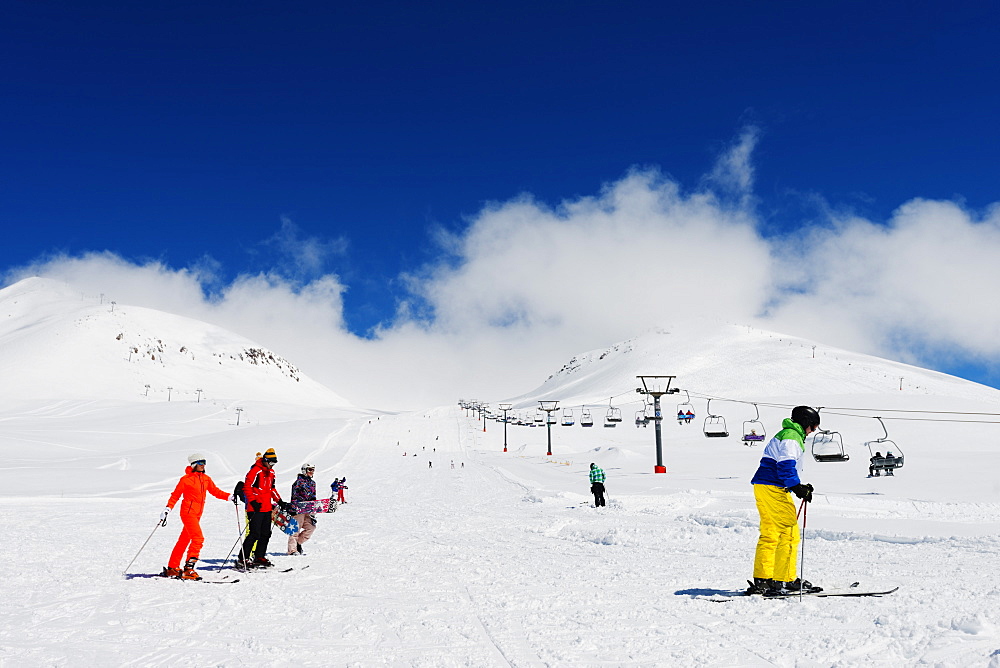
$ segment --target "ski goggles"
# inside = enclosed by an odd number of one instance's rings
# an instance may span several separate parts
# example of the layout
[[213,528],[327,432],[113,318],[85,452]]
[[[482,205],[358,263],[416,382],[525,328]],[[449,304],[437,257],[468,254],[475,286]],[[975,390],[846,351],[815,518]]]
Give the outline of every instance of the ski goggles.
[[205,466],[207,462],[205,461],[207,460],[198,460],[191,463],[191,467],[202,465],[200,466]]

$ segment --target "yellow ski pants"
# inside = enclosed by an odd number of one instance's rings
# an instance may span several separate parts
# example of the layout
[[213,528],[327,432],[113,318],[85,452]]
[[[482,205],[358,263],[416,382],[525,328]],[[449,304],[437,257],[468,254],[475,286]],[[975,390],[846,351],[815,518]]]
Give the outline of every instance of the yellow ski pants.
[[769,578],[779,581],[790,582],[796,580],[796,553],[800,540],[796,509],[790,493],[780,487],[760,484],[753,484],[754,494],[760,518],[760,536],[757,544],[754,563],[753,578]]

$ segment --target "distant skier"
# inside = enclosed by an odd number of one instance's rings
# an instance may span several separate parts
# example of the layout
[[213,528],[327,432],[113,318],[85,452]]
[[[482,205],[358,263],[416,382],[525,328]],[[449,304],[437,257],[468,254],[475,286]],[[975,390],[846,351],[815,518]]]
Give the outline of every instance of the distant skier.
[[881,452],[876,452],[874,456],[870,460],[869,477],[880,477],[880,471],[876,467],[876,461],[882,458]]
[[605,474],[603,470],[594,463],[590,463],[590,468],[589,477],[591,484],[591,491],[595,498],[595,507],[601,507],[606,506],[604,495],[605,493]]
[[765,447],[758,469],[751,481],[760,518],[760,536],[756,548],[753,573],[753,583],[747,594],[779,595],[788,591],[820,591],[808,582],[796,577],[796,550],[800,540],[796,507],[790,496],[789,491],[805,502],[812,502],[813,485],[801,483],[798,473],[798,463],[805,450],[804,439],[818,429],[821,418],[816,410],[807,406],[799,406],[793,409],[790,419],[783,420],[782,428]]
[[312,535],[316,526],[316,484],[313,478],[315,467],[312,463],[304,463],[296,480],[292,485],[289,502],[295,510],[295,518],[300,528],[298,534],[289,536],[287,550],[288,555],[303,554],[302,546]]
[[[200,527],[200,522],[208,492],[220,499],[235,502],[235,497],[218,488],[205,472],[206,458],[200,454],[193,454],[188,457],[189,465],[175,487],[161,515],[161,522],[165,523],[168,515],[179,499],[183,496],[180,511],[180,515],[183,528],[171,554],[167,565],[162,571],[163,576],[195,580],[201,579],[194,569],[204,543],[204,536]],[[183,570],[179,566],[186,548],[187,556]]]
[[266,557],[268,544],[271,534],[271,518],[273,506],[277,505],[292,514],[295,510],[282,500],[275,486],[275,475],[273,468],[278,461],[274,448],[268,448],[250,469],[245,479],[243,491],[246,498],[249,533],[244,541],[241,553],[242,557],[236,564],[244,569],[273,567],[273,563]]
[[887,463],[893,466],[886,470],[886,476],[894,476],[895,458],[891,451],[887,451],[886,456]]
[[336,496],[337,503],[346,503],[344,496],[344,490],[347,489],[346,482],[346,477],[338,479],[336,477],[331,485],[331,493]]

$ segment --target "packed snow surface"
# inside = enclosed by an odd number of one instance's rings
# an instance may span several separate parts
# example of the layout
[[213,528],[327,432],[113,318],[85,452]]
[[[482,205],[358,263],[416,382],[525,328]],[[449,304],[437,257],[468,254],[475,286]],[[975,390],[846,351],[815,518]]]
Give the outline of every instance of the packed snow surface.
[[[7,382],[0,393],[0,505],[8,576],[0,581],[0,665],[7,666],[970,666],[1000,666],[998,451],[1000,392],[939,374],[747,328],[730,327],[703,334],[666,329],[574,358],[536,390],[514,399],[510,417],[533,419],[538,399],[558,399],[575,412],[574,426],[551,425],[552,456],[546,456],[549,429],[486,421],[456,405],[403,414],[382,414],[282,398],[273,386],[302,387],[272,364],[270,382],[256,382],[258,367],[226,363],[213,397],[142,395],[135,381],[123,397],[119,383],[91,377],[99,391],[81,397],[90,366],[64,368],[67,390],[40,389],[23,397]],[[241,534],[242,509],[209,496],[202,524],[206,537],[200,569],[206,577],[239,577],[234,585],[150,578],[162,568],[181,528],[177,516],[157,528],[160,512],[193,451],[205,455],[214,482],[230,490],[268,446],[277,449],[279,491],[286,497],[302,462],[315,463],[318,488],[327,491],[334,477],[347,477],[347,505],[322,516],[303,556],[285,556],[285,535],[274,531],[269,556],[294,571],[239,574],[219,569]],[[770,436],[796,402],[824,406],[823,426],[840,432],[849,462],[805,464],[803,478],[816,486],[815,501],[806,508],[802,575],[821,586],[900,586],[895,594],[878,598],[735,599],[720,605],[705,597],[746,587],[757,537],[757,516],[749,483],[763,448],[741,442],[744,423],[757,415]],[[662,457],[667,473],[655,474],[655,429],[634,424],[643,405],[636,374],[675,373],[683,393],[663,396]],[[49,347],[30,346],[24,328],[55,335],[26,313],[0,337],[0,360],[29,367]],[[877,415],[906,463],[891,477],[868,478],[868,441],[886,438]],[[59,337],[75,359],[107,336],[69,327]],[[594,509],[586,475],[592,461],[607,471],[608,506]],[[710,396],[712,413],[725,418],[730,437],[706,438],[703,431]],[[200,387],[202,369],[174,359],[175,382]],[[697,416],[690,425],[670,418],[688,400]],[[174,326],[171,335],[187,341],[201,324]],[[625,421],[604,427],[606,411],[618,406]],[[593,412],[595,427],[580,427],[582,409]],[[67,322],[51,310],[49,324]]]

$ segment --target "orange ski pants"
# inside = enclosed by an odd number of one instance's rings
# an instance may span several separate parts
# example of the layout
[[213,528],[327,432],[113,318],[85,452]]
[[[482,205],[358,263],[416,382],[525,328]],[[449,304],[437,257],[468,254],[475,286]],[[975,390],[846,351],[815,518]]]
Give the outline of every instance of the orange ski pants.
[[204,543],[204,536],[200,526],[200,517],[181,514],[181,519],[183,526],[179,538],[172,551],[167,565],[172,568],[179,568],[182,556],[186,548],[188,560],[193,559],[197,560]]
[[800,539],[796,508],[790,493],[780,487],[760,484],[752,485],[760,519],[760,536],[757,544],[754,563],[753,578],[770,578],[778,581],[791,582],[796,579],[796,554]]

